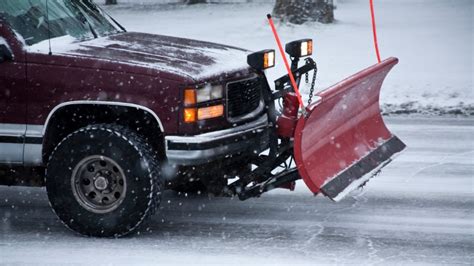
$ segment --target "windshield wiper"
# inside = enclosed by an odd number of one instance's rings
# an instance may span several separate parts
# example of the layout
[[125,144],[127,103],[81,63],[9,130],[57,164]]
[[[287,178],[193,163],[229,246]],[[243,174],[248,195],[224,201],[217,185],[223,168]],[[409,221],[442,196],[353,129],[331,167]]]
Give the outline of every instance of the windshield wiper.
[[118,22],[111,16],[106,12],[104,11],[105,14],[119,27],[123,32],[127,32],[127,30]]
[[97,6],[94,7],[100,12],[103,13],[119,27],[123,32],[127,32],[127,30],[107,12],[103,9]]
[[97,33],[93,27],[92,25],[87,18],[87,17],[83,12],[81,8],[77,3],[73,2],[70,3],[75,6],[78,12],[77,12],[79,16],[79,19],[82,20],[83,23],[87,23],[88,26],[92,34],[96,39],[99,37]]
[[95,38],[97,39],[98,38],[98,34],[97,33],[94,29],[89,21],[88,22],[86,18],[86,23],[87,23],[90,29],[90,30],[94,37]]

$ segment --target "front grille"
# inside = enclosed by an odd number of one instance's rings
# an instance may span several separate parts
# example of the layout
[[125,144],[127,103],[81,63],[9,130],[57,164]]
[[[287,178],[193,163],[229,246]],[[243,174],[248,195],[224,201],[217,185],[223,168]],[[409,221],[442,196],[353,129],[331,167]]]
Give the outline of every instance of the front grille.
[[227,110],[229,118],[237,118],[244,115],[250,113],[255,110],[259,107],[262,96],[261,94],[262,92],[260,79],[257,76],[256,78],[248,79],[247,80],[230,83],[227,86],[227,91],[228,103]]

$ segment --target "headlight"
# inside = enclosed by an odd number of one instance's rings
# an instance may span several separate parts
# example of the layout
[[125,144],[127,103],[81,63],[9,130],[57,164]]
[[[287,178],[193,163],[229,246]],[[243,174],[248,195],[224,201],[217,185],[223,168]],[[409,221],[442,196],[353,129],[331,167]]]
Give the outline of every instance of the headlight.
[[[199,89],[184,89],[184,107],[183,118],[185,123],[193,123],[198,121],[224,116],[224,107],[221,100],[216,103],[210,102],[214,100],[218,100],[223,98],[223,85],[213,85],[208,84],[203,87]],[[204,103],[209,102],[214,105],[208,105],[204,104],[204,107],[198,107],[200,103]]]
[[304,40],[299,40],[291,42],[287,44],[286,43],[285,51],[292,57],[298,58],[312,55],[313,51],[313,43],[312,39],[302,39]]
[[217,85],[213,86],[209,84],[208,84],[203,88],[196,90],[196,97],[197,103],[201,103],[204,102],[223,98],[223,86],[221,85]]
[[223,86],[221,85],[212,85],[208,84],[203,87],[204,88],[196,89],[185,89],[184,94],[184,104],[187,106],[196,105],[194,104],[201,103],[224,98],[223,97]]

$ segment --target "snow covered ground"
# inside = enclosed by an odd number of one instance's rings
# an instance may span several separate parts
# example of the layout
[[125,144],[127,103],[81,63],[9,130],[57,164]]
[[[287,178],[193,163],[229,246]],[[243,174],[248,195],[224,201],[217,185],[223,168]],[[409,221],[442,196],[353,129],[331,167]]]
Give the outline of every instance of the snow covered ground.
[[[473,72],[473,56],[474,0],[377,0],[375,3],[379,40],[382,57],[395,56],[399,58],[400,62],[389,76],[382,90],[382,103],[385,112],[392,113],[401,112],[474,114]],[[177,2],[165,0],[122,0],[123,5],[107,8],[129,31],[140,31],[198,39],[228,44],[254,50],[277,47],[264,16],[272,11],[273,1],[253,1],[253,3],[185,6],[170,4],[155,4],[166,2]],[[307,37],[315,39],[315,57],[319,65],[319,88],[322,89],[376,62],[375,52],[373,48],[369,6],[367,0],[339,0],[335,15],[338,22],[331,25],[312,23],[301,26],[278,25],[279,31],[284,42]],[[268,71],[270,78],[274,79],[283,74],[284,70],[281,58],[278,58],[278,67]]]
[[[77,236],[62,225],[50,209],[44,188],[0,187],[0,265],[51,265],[84,264],[127,265],[133,264],[160,265],[291,265],[342,264],[370,265],[381,264],[474,264],[474,118],[417,117],[402,115],[387,118],[388,125],[409,147],[364,188],[339,203],[334,203],[321,196],[313,197],[301,182],[295,192],[275,190],[260,198],[241,202],[236,199],[178,195],[168,191],[158,214],[137,234],[121,239],[99,239]],[[383,56],[396,55],[401,61],[386,80],[382,93],[382,101],[385,112],[453,113],[474,114],[473,79],[473,2],[469,0],[400,0],[396,1],[376,0],[381,51]],[[229,44],[253,50],[276,47],[264,17],[272,9],[272,2],[258,1],[248,4],[230,4],[183,7],[171,4],[156,4],[157,1],[173,3],[175,0],[120,0],[123,4],[107,9],[130,30],[193,38]],[[375,62],[371,36],[368,3],[364,0],[339,0],[336,15],[338,22],[332,25],[311,24],[300,26],[278,26],[285,41],[306,37],[314,37],[316,44],[316,58],[320,64],[319,88],[323,88]],[[278,67],[267,72],[274,79],[284,72],[280,59]]]
[[334,203],[321,196],[313,197],[301,182],[296,191],[276,190],[260,198],[241,202],[236,199],[178,195],[172,192],[166,193],[160,210],[139,234],[121,239],[98,239],[81,237],[67,230],[58,220],[50,209],[44,189],[36,188],[0,187],[0,265],[58,265],[75,264],[128,265],[132,264],[157,265],[306,265],[327,264],[380,265],[392,264],[405,265],[419,264],[470,265],[474,264],[474,182],[474,146],[472,140],[474,125],[474,119],[420,118],[397,117],[387,119],[389,127],[408,145],[408,149],[403,153],[378,176],[369,182],[363,190],[338,203]]

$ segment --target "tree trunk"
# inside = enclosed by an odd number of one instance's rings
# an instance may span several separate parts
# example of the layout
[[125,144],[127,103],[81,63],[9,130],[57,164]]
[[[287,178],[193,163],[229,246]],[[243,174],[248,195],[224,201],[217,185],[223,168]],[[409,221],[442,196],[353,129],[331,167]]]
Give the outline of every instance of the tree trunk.
[[190,5],[194,4],[198,4],[207,3],[207,0],[186,0],[186,2],[185,0],[186,4]]
[[295,24],[302,24],[306,22],[313,21],[324,23],[332,23],[334,20],[334,14],[333,10],[334,8],[332,0],[277,0],[273,12],[273,16],[282,20],[282,21],[289,22]]
[[117,0],[106,0],[105,3],[106,5],[110,5],[117,4]]

